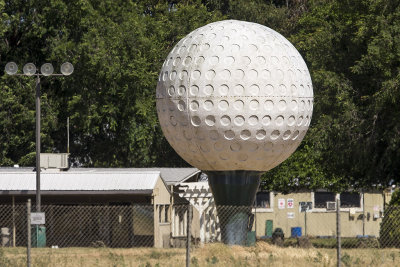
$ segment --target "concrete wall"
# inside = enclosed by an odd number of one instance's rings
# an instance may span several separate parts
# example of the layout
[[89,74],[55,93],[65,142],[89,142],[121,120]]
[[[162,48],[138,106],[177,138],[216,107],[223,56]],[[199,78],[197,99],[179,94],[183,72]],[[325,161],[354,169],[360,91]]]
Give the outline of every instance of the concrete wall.
[[[282,194],[271,194],[270,200],[271,202],[271,209],[252,209],[256,211],[255,220],[255,225],[253,228],[256,232],[257,237],[266,235],[266,220],[273,220],[273,229],[278,227],[282,228],[286,237],[290,237],[292,227],[302,227],[302,235],[306,234],[312,236],[336,236],[336,211],[328,211],[325,209],[315,209],[313,203],[312,210],[306,213],[299,210],[299,202],[313,202],[313,193],[311,192],[297,193],[284,195]],[[382,193],[364,193],[364,204],[361,198],[361,208],[341,208],[341,229],[343,237],[354,237],[358,235],[370,235],[379,236],[379,229],[382,218],[382,214],[384,203],[384,198]],[[285,203],[284,207],[280,209],[278,206],[279,199],[284,199]],[[288,199],[293,199],[293,208],[288,207]],[[363,214],[365,214],[364,224],[363,222]]]

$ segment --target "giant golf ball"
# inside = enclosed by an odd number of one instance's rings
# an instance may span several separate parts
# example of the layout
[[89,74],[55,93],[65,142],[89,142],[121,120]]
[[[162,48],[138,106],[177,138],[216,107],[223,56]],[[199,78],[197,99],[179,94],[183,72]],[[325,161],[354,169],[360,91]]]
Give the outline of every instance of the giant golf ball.
[[190,164],[202,170],[216,171],[231,170],[243,170],[266,171],[273,168],[289,157],[296,149],[305,135],[310,124],[313,107],[313,91],[311,78],[303,58],[292,44],[283,36],[270,28],[254,23],[232,20],[227,20],[209,24],[195,30],[178,42],[169,54],[162,67],[157,87],[157,109],[160,123],[165,137],[178,154]]

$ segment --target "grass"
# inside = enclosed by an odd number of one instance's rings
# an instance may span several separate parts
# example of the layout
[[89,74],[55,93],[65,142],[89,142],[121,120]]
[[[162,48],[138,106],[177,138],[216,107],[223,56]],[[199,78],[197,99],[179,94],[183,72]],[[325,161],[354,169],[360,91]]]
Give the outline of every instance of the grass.
[[[296,265],[296,267],[309,266],[336,266],[336,249],[316,248],[305,249],[294,247],[277,247],[266,242],[257,242],[256,246],[252,247],[227,246],[222,244],[208,244],[202,247],[194,249],[191,253],[191,266],[290,266]],[[140,266],[146,267],[169,266],[185,266],[186,258],[185,249],[166,249],[144,248],[119,249],[101,248],[62,248],[58,249],[44,248],[32,248],[31,266],[53,266],[57,267],[68,266],[113,266],[117,267]],[[343,266],[400,266],[400,249],[382,249],[361,248],[357,249],[342,249],[342,260]],[[0,266],[26,266],[26,248],[0,248]]]
[[[342,238],[341,242],[342,248],[354,249],[357,248],[380,248],[379,242],[377,238]],[[336,248],[337,242],[336,238],[307,238],[310,244],[315,248],[332,248],[332,249]],[[297,238],[288,238],[284,240],[283,246],[288,247],[294,247],[299,246]],[[272,243],[271,239],[265,239],[266,242]]]

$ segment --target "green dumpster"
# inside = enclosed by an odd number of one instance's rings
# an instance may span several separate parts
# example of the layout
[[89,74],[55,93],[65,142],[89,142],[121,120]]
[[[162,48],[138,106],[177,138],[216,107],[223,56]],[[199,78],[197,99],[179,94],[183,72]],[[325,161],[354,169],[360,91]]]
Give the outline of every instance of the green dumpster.
[[46,226],[34,225],[32,226],[31,235],[31,246],[37,248],[46,247]]

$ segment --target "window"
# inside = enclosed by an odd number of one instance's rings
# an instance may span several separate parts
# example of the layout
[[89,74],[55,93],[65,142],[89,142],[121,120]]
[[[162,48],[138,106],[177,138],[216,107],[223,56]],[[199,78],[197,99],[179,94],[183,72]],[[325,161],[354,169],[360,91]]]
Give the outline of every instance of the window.
[[165,221],[163,222],[170,222],[169,212],[169,208],[170,206],[169,205],[165,205]]
[[159,222],[162,223],[166,223],[170,222],[169,209],[170,205],[158,205],[159,217]]
[[255,206],[258,208],[270,208],[270,192],[257,192]]
[[164,206],[162,205],[158,205],[159,211],[159,222],[162,223],[164,219],[163,217],[164,213],[163,215]]
[[331,192],[315,192],[314,195],[314,208],[326,208],[327,206],[326,202],[335,202],[335,200],[336,194]]
[[340,207],[343,208],[347,208],[356,207],[360,208],[361,206],[361,198],[359,193],[355,192],[344,192],[340,194]]
[[[343,208],[361,208],[361,197],[360,193],[354,192],[344,192],[340,194],[340,203],[341,201],[340,207]],[[336,202],[336,194],[331,192],[315,192],[314,195],[314,208],[326,208],[327,206],[326,202]]]

